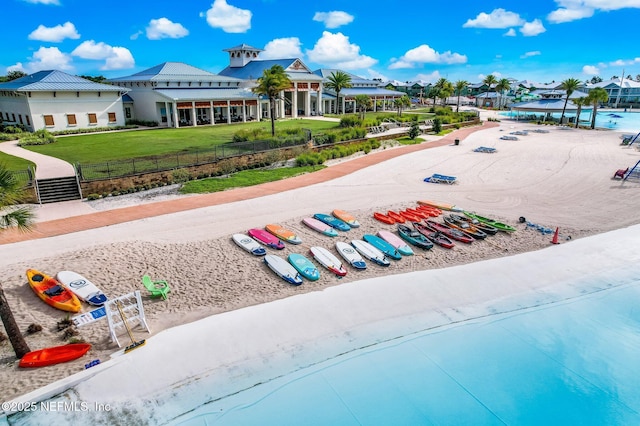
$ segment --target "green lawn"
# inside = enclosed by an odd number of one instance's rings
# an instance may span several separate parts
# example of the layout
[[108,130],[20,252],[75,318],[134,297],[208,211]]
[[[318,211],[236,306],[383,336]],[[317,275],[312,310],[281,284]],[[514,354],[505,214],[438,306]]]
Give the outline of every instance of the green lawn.
[[281,168],[273,169],[247,170],[234,173],[228,177],[209,178],[186,182],[179,192],[186,194],[191,193],[206,193],[223,191],[228,189],[235,188],[252,186],[268,182],[275,181],[311,172],[325,168],[327,166],[306,166],[302,167]]
[[33,163],[27,160],[0,152],[0,164],[1,164],[11,171],[24,170],[31,166],[35,166]]
[[[192,151],[205,149],[232,141],[233,134],[242,129],[264,128],[270,131],[270,121],[257,122],[175,129],[159,129],[126,131],[58,137],[55,143],[46,145],[29,146],[24,148],[40,153],[63,159],[71,163],[98,163],[108,161]],[[339,123],[327,121],[302,119],[300,120],[285,120],[276,122],[276,131],[291,128],[308,128],[314,133],[337,127]]]

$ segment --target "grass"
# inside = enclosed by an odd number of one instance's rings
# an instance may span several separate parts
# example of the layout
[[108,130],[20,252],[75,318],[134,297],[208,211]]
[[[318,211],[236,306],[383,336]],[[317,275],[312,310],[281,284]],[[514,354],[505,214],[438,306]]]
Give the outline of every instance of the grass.
[[[270,131],[270,121],[242,123],[227,125],[205,126],[192,128],[140,130],[58,137],[55,143],[45,145],[31,146],[25,147],[32,151],[62,159],[71,163],[93,163],[193,151],[206,149],[232,141],[233,134],[242,129],[264,128]],[[285,120],[276,122],[276,131],[291,128],[309,128],[313,133],[336,127],[338,123],[318,120]]]
[[284,179],[302,174],[316,171],[324,168],[327,166],[305,166],[303,167],[298,167],[271,169],[267,170],[263,169],[259,170],[247,170],[238,172],[226,177],[210,178],[186,182],[179,192],[186,194],[206,193],[223,191],[228,189],[252,186],[260,184]]
[[35,164],[25,159],[13,156],[0,152],[0,164],[1,164],[11,171],[26,170],[30,166],[35,166]]
[[403,137],[396,140],[401,144],[404,145],[408,145],[419,144],[427,140],[420,137],[416,137],[415,139],[412,139],[407,136]]

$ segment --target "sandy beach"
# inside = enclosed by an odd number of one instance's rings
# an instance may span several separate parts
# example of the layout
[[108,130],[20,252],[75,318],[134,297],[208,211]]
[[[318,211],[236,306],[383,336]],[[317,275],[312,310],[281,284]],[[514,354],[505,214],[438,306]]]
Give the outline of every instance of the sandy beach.
[[[621,146],[618,132],[565,129],[503,120],[500,126],[472,133],[457,146],[449,145],[402,155],[330,181],[256,198],[139,220],[55,237],[0,245],[0,279],[21,330],[33,323],[41,325],[44,331],[26,337],[31,350],[64,343],[55,325],[66,315],[46,305],[33,294],[26,281],[25,270],[31,267],[52,275],[61,270],[73,270],[89,277],[110,296],[141,290],[151,334],[135,329],[136,337],[150,339],[167,329],[219,314],[313,292],[323,292],[334,287],[350,287],[366,293],[359,281],[392,275],[437,270],[549,248],[552,236],[517,220],[521,217],[544,228],[559,229],[559,239],[565,251],[583,238],[638,224],[640,183],[611,180],[614,172],[640,161],[639,151]],[[372,212],[415,207],[417,200],[434,200],[450,203],[515,226],[516,233],[496,235],[469,245],[457,244],[453,250],[434,248],[393,263],[388,269],[372,265],[362,272],[352,269],[341,279],[322,269],[320,280],[293,287],[274,275],[260,260],[239,249],[231,240],[231,234],[275,222],[297,232],[304,242],[300,245],[287,245],[286,250],[273,254],[308,253],[309,247],[317,245],[332,249],[336,241],[349,241],[383,229],[395,229],[372,219]],[[8,341],[0,345],[0,398],[5,402],[83,370],[85,363],[93,359],[107,360],[118,348],[110,339],[105,321],[78,328],[79,337],[93,345],[90,354],[79,360],[41,370],[20,370]],[[429,309],[437,312],[474,306],[532,289],[516,287],[497,292],[466,292],[466,286],[458,282],[452,289],[434,288]],[[316,213],[329,213],[334,209],[345,209],[357,217],[362,226],[332,239],[306,228],[300,220]],[[140,281],[143,274],[168,281],[172,290],[167,301],[149,298]],[[457,176],[458,182],[453,185],[425,183],[422,179],[434,173]],[[502,135],[530,129],[516,140],[501,140]],[[493,154],[473,152],[479,146],[497,148]],[[451,291],[450,297],[438,298],[442,293]],[[534,129],[548,130],[538,134]]]

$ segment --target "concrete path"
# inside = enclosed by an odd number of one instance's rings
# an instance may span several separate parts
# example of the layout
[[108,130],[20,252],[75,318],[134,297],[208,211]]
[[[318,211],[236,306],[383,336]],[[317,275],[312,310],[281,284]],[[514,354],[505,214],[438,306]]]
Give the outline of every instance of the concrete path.
[[0,151],[10,155],[28,160],[36,164],[36,179],[42,179],[75,176],[75,170],[71,164],[60,159],[26,150],[18,146],[18,141],[9,141],[0,143]]

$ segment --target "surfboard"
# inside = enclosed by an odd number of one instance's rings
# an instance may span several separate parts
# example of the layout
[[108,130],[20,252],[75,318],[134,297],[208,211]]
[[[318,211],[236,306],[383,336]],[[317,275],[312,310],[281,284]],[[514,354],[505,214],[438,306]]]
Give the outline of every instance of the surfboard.
[[299,285],[303,283],[302,278],[296,269],[288,262],[282,258],[276,255],[269,254],[264,257],[264,263],[277,275],[283,279],[287,282],[293,285]]
[[368,259],[381,266],[389,266],[390,262],[385,257],[384,253],[365,241],[361,240],[352,240],[351,244],[364,258]]
[[305,225],[314,230],[324,235],[332,237],[336,237],[339,233],[337,231],[328,225],[314,218],[309,217],[302,220]]
[[302,240],[298,237],[296,233],[277,224],[269,224],[265,226],[265,230],[269,232],[278,238],[286,242],[293,244],[301,244]]
[[396,248],[392,245],[378,236],[370,234],[366,234],[361,238],[365,241],[382,252],[386,256],[390,257],[396,260],[400,260],[402,257]]
[[72,292],[81,300],[93,306],[102,306],[107,300],[107,296],[92,282],[80,274],[72,271],[61,271],[57,273],[56,278],[61,284]]
[[360,224],[356,218],[351,214],[343,210],[336,209],[332,211],[332,215],[348,224],[351,228],[356,228],[360,226]]
[[389,231],[385,230],[380,230],[377,234],[386,241],[394,247],[400,254],[404,256],[413,255],[414,253],[410,246],[399,236]]
[[339,254],[353,267],[357,269],[366,269],[366,263],[360,254],[356,251],[354,247],[344,242],[338,241],[335,246]]
[[266,255],[266,249],[260,245],[257,241],[245,234],[238,233],[232,236],[232,240],[239,246],[250,253],[256,256],[262,256]]
[[310,247],[310,251],[315,260],[317,261],[324,267],[338,276],[341,277],[346,275],[347,271],[344,267],[339,259],[326,249],[322,247],[316,246]]
[[288,260],[297,271],[305,278],[311,281],[317,281],[320,277],[320,273],[316,266],[306,257],[304,255],[296,253],[292,253],[288,255]]
[[278,238],[265,230],[256,228],[253,228],[248,230],[248,235],[254,239],[258,242],[264,244],[269,247],[274,249],[281,250],[285,248],[284,243]]
[[317,213],[312,217],[323,222],[335,229],[346,232],[350,230],[351,228],[347,223],[333,216],[321,213]]

